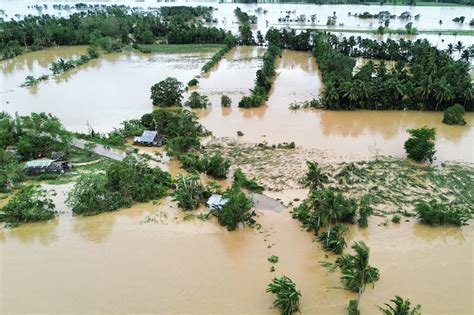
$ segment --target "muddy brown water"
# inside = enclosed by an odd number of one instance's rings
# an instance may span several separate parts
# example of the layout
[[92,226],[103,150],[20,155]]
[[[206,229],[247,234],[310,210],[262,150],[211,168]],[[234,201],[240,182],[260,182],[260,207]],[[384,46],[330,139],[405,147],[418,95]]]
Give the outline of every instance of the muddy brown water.
[[[243,228],[230,233],[213,221],[205,222],[197,220],[183,221],[183,216],[169,199],[162,200],[160,205],[149,203],[137,205],[131,208],[90,217],[73,217],[62,202],[70,185],[46,186],[58,193],[53,197],[62,214],[58,218],[46,223],[25,224],[17,228],[0,230],[1,293],[0,313],[28,313],[69,314],[88,313],[229,314],[279,314],[270,308],[273,296],[264,292],[266,286],[274,276],[286,275],[293,279],[302,293],[301,310],[303,314],[344,314],[347,302],[356,295],[340,289],[339,274],[328,274],[317,262],[330,259],[312,239],[312,235],[302,229],[286,210],[281,213],[259,209],[257,221],[262,225],[262,229]],[[381,279],[373,287],[368,287],[362,298],[362,313],[367,314],[378,313],[374,305],[381,305],[397,294],[423,305],[423,314],[472,314],[472,264],[473,226],[433,228],[417,224],[413,218],[396,225],[380,226],[384,219],[372,217],[366,230],[353,225],[347,241],[363,240],[371,247],[371,263],[380,269]],[[280,256],[275,273],[270,272],[271,265],[266,259],[272,255]]]

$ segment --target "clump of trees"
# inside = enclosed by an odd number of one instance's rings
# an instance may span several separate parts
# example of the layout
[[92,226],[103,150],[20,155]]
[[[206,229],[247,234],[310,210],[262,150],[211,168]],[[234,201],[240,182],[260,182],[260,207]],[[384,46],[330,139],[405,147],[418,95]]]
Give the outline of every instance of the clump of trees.
[[185,105],[189,107],[194,109],[197,108],[207,108],[208,104],[209,104],[209,100],[207,96],[199,94],[199,93],[195,91],[193,92],[192,92],[189,98],[186,102]]
[[421,315],[421,305],[417,304],[414,308],[411,307],[411,303],[407,298],[406,300],[399,296],[395,296],[395,298],[391,299],[390,302],[392,302],[394,306],[391,305],[387,303],[384,303],[385,307],[382,307],[378,306],[378,308],[382,313],[384,315]]
[[415,210],[420,221],[425,224],[432,225],[453,225],[460,226],[466,224],[471,217],[470,213],[465,209],[463,209],[458,206],[454,204],[449,204],[439,203],[434,199],[428,202],[422,201],[416,205]]
[[222,95],[221,100],[221,106],[224,107],[230,107],[232,103],[232,101],[230,97],[226,95]]
[[80,214],[91,215],[106,211],[111,211],[123,207],[128,207],[137,202],[145,202],[150,200],[159,199],[165,195],[166,191],[171,185],[171,177],[169,173],[165,172],[158,168],[150,168],[145,160],[141,158],[133,156],[128,156],[122,161],[114,161],[109,165],[104,173],[88,174],[84,174],[79,177],[74,187],[68,196],[67,201],[74,214]]
[[274,45],[269,45],[263,57],[263,64],[262,68],[257,71],[255,85],[251,92],[250,96],[246,96],[241,99],[238,106],[245,108],[258,107],[262,105],[264,101],[268,100],[268,94],[271,88],[275,74],[275,62],[277,58],[280,54],[280,48]]
[[49,68],[55,76],[56,75],[63,73],[69,70],[80,66],[90,61],[90,60],[98,58],[99,56],[97,49],[94,47],[88,47],[87,54],[81,54],[77,60],[70,60],[66,61],[60,57],[57,61],[52,62]]
[[169,77],[155,84],[151,88],[151,98],[153,105],[162,107],[166,107],[181,106],[181,100],[183,97],[182,95],[184,91],[183,84],[175,78]]
[[37,186],[30,185],[23,188],[13,196],[13,198],[2,208],[0,208],[0,222],[5,222],[7,226],[13,227],[23,223],[31,222],[44,221],[51,219],[56,215],[55,208],[53,201],[47,197],[47,192]]
[[221,154],[217,153],[211,156],[205,154],[201,156],[190,154],[183,155],[180,159],[181,163],[185,169],[201,172],[219,179],[223,179],[227,178],[227,174],[231,164],[229,160],[223,158]]
[[19,87],[28,87],[37,86],[41,81],[45,81],[49,79],[49,75],[42,75],[37,78],[33,77],[35,76],[27,75],[29,76],[25,77],[25,82]]
[[436,132],[434,128],[423,127],[416,129],[409,129],[407,130],[411,137],[405,142],[404,147],[408,157],[418,162],[428,162],[432,163],[436,152],[435,147]]
[[267,288],[266,292],[272,293],[276,295],[276,299],[273,303],[273,307],[278,308],[282,315],[291,315],[299,311],[299,300],[301,296],[301,292],[296,289],[296,285],[289,277],[283,276],[279,278],[274,278]]
[[255,40],[251,29],[251,23],[254,24],[256,23],[256,17],[254,16],[250,16],[245,12],[243,12],[238,6],[234,11],[234,13],[239,21],[240,23],[239,30],[240,36],[239,40],[239,44],[244,45],[253,45],[255,44]]
[[444,110],[443,123],[450,125],[464,125],[467,123],[464,119],[465,110],[464,107],[459,104],[455,104],[455,105],[449,107]]
[[246,224],[253,225],[256,221],[252,218],[256,215],[253,209],[254,204],[251,198],[247,197],[245,193],[241,191],[241,186],[235,182],[223,193],[223,197],[228,201],[218,210],[213,212],[217,218],[220,225],[225,226],[230,231],[235,230],[239,224]]

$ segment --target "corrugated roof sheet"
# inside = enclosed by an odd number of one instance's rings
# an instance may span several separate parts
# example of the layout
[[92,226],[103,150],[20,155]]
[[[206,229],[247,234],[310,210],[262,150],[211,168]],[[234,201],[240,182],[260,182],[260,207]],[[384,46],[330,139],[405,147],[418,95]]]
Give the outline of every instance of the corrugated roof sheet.
[[26,168],[35,167],[47,167],[51,165],[54,161],[55,160],[45,159],[43,160],[34,160],[26,162],[25,166]]
[[224,206],[229,201],[227,198],[221,197],[223,196],[216,194],[214,194],[210,196],[207,202],[208,207],[214,209],[218,209]]
[[139,140],[141,142],[152,142],[154,141],[157,134],[157,131],[150,131],[146,130],[148,131],[144,131],[142,135]]

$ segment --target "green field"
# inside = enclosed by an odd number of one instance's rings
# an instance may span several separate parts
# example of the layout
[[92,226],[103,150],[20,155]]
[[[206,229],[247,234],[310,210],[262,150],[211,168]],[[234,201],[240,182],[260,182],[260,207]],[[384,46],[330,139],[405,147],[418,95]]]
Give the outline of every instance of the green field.
[[138,50],[144,53],[166,53],[170,54],[175,53],[185,53],[206,52],[215,52],[222,48],[225,45],[217,44],[151,44],[147,45],[141,44],[136,46]]

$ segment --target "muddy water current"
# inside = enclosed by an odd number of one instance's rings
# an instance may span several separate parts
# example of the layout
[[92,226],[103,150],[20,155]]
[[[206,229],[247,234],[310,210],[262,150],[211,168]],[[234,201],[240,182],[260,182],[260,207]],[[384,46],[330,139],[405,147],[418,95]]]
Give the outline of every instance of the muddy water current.
[[[50,314],[105,313],[212,314],[278,314],[270,308],[273,297],[265,292],[266,285],[275,276],[286,275],[292,278],[302,292],[301,307],[302,314],[344,314],[347,303],[355,295],[340,288],[339,275],[327,273],[317,262],[335,258],[326,256],[317,243],[312,242],[312,234],[302,230],[286,209],[282,212],[259,210],[257,221],[262,225],[261,229],[243,228],[230,233],[213,221],[204,222],[197,220],[186,221],[170,200],[162,200],[159,205],[150,203],[137,205],[131,208],[90,217],[73,217],[63,203],[70,185],[45,187],[58,193],[53,198],[61,212],[58,218],[47,223],[28,224],[12,229],[0,230],[1,296],[0,313],[46,313]],[[362,312],[366,314],[378,313],[374,305],[380,305],[397,294],[423,305],[423,314],[470,314],[472,310],[472,265],[473,227],[451,228],[431,228],[415,223],[414,219],[397,225],[382,226],[383,218],[372,218],[367,229],[352,227],[347,241],[363,240],[371,247],[371,263],[380,269],[381,277],[374,288],[368,287],[362,299]],[[272,274],[267,257],[277,255],[280,259]]]

